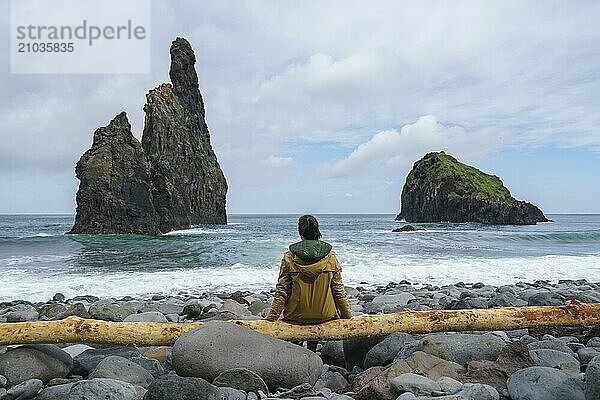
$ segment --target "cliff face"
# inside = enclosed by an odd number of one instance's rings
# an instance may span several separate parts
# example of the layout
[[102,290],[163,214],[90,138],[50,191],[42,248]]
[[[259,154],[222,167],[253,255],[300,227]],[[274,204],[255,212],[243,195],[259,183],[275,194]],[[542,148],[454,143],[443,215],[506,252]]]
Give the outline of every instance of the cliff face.
[[408,176],[401,195],[401,211],[396,220],[404,219],[408,222],[478,222],[488,224],[500,224],[525,225],[548,221],[540,209],[533,204],[515,199],[497,176],[489,175],[475,168],[459,162],[453,157],[442,152],[434,152],[426,155],[420,160],[416,162]]
[[170,48],[171,58],[170,78],[173,84],[164,84],[150,91],[146,96],[147,102],[144,108],[146,115],[142,141],[142,145],[149,161],[151,178],[154,184],[153,193],[154,204],[161,220],[161,231],[186,228],[193,224],[223,224],[227,222],[225,206],[227,189],[227,183],[211,146],[209,132],[204,118],[205,112],[203,101],[199,90],[198,79],[194,66],[196,60],[191,46],[185,39],[177,38]]
[[77,198],[77,214],[74,228],[68,233],[134,233],[154,235],[178,229],[185,229],[194,224],[227,224],[226,203],[227,184],[210,142],[209,132],[204,118],[205,112],[194,65],[196,60],[191,46],[185,39],[177,38],[172,44],[170,77],[173,84],[163,84],[149,92],[144,110],[146,114],[141,145],[132,134],[125,113],[121,113],[106,127],[100,128],[95,132],[93,145],[81,158],[76,167],[76,176],[81,180]]
[[99,128],[94,133],[92,147],[82,155],[76,166],[76,176],[81,181],[76,197],[78,206],[75,224],[69,233],[94,233],[101,234],[122,233],[159,234],[159,219],[152,202],[151,187],[148,164],[140,142],[131,134],[131,127],[124,111],[113,119],[108,126]]

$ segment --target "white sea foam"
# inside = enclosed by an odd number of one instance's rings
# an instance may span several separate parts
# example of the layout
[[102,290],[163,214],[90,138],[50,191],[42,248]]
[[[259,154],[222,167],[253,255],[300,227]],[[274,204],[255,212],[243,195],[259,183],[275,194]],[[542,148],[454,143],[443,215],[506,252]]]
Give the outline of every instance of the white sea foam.
[[[200,295],[203,291],[268,290],[276,285],[279,265],[274,264],[269,267],[250,266],[238,263],[227,268],[163,269],[155,271],[80,273],[42,269],[33,275],[30,270],[15,268],[0,274],[0,300],[25,299],[35,301],[47,301],[58,291],[69,297],[84,294],[92,294],[101,297],[121,297],[127,295],[145,297],[151,294],[176,294],[182,291]],[[586,279],[590,281],[600,281],[600,256],[551,256],[524,258],[451,259],[424,260],[424,259],[398,257],[376,260],[369,256],[362,259],[341,257],[345,284],[352,286],[365,282],[372,284],[385,284],[405,279],[414,283],[439,285],[455,283],[459,281],[468,282],[480,281],[487,284],[498,285],[515,283],[519,281],[531,282],[541,279],[556,281],[560,279]]]

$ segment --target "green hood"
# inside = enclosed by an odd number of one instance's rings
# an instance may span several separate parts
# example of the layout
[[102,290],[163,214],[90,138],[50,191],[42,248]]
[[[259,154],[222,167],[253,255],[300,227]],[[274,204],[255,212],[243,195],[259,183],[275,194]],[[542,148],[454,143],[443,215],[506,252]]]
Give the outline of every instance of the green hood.
[[303,240],[289,246],[289,250],[296,256],[307,264],[313,264],[317,262],[322,259],[329,254],[333,246],[323,241],[317,240]]

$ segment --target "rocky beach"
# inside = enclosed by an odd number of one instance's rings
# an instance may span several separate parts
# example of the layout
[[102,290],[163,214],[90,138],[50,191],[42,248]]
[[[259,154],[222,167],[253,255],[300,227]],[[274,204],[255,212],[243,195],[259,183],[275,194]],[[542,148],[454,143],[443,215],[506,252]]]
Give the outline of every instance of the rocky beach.
[[[45,302],[12,301],[0,303],[0,323],[58,320],[71,316],[110,321],[138,321],[183,323],[199,321],[207,323],[181,337],[174,346],[133,347],[70,343],[0,347],[0,400],[122,399],[127,400],[218,399],[373,399],[516,400],[569,399],[600,400],[600,326],[523,329],[511,331],[411,334],[399,332],[385,337],[339,341],[320,342],[316,354],[297,345],[269,337],[225,321],[235,319],[261,319],[269,309],[273,292],[236,291],[232,293],[208,292],[198,296],[183,292],[173,296],[157,295],[147,298],[100,298],[89,294],[66,299],[60,292]],[[563,280],[558,282],[540,281],[500,286],[461,282],[446,286],[418,285],[405,281],[376,286],[367,285],[346,288],[354,315],[398,312],[408,308],[414,310],[453,310],[479,308],[567,305],[570,301],[600,302],[600,283],[583,280]]]

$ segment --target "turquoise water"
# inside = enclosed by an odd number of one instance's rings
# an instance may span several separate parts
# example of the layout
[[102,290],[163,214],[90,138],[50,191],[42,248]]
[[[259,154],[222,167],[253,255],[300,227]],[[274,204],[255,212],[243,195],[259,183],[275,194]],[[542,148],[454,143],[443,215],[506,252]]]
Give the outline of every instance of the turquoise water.
[[[202,226],[157,237],[129,235],[64,235],[72,226],[74,215],[0,215],[0,300],[15,299],[46,300],[59,291],[69,296],[87,293],[103,296],[146,295],[157,293],[171,294],[180,292],[227,291],[241,289],[260,290],[269,289],[275,285],[281,255],[289,244],[297,240],[296,229],[297,215],[230,215],[228,226]],[[568,278],[600,281],[600,215],[550,215],[555,223],[544,223],[533,226],[487,226],[479,224],[413,224],[424,227],[426,231],[392,234],[392,229],[403,225],[394,221],[394,215],[319,215],[324,239],[332,243],[342,264],[346,284],[381,284],[406,279],[412,282],[438,284],[481,281],[492,285],[542,279],[555,280]]]

